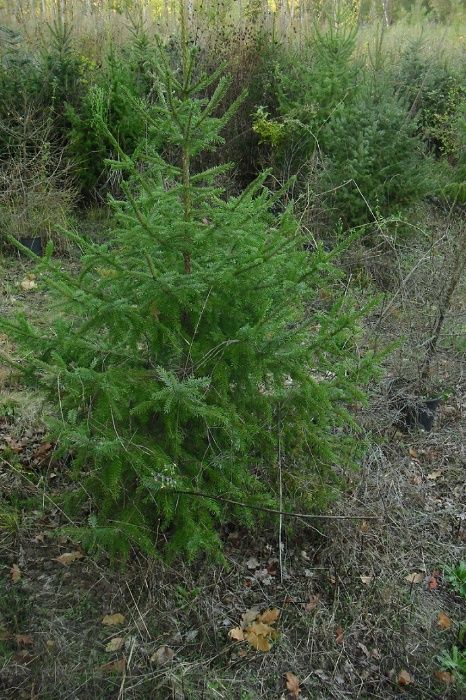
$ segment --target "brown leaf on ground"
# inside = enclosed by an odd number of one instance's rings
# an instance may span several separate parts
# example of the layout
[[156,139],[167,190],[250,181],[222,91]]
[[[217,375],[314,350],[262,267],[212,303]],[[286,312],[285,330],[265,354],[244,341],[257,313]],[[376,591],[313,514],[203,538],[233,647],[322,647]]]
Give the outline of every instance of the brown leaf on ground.
[[253,630],[246,630],[245,635],[248,642],[251,646],[257,650],[264,652],[270,651],[271,647],[270,643],[268,638],[264,636],[256,634]]
[[260,614],[257,608],[253,608],[243,613],[240,626],[234,628],[229,631],[229,637],[237,641],[247,641],[254,649],[265,652],[271,650],[271,642],[278,637],[278,633],[272,625],[276,622],[280,614],[278,608],[269,609]]
[[278,567],[279,563],[277,559],[272,559],[268,561],[267,566],[267,570],[271,577],[272,576],[277,576],[278,572]]
[[55,558],[55,560],[64,566],[68,566],[75,561],[84,557],[83,552],[76,550],[77,551],[67,552]]
[[47,442],[48,443],[44,443],[37,448],[34,453],[34,457],[39,460],[42,460],[46,458],[49,454],[53,446],[51,443]]
[[342,644],[344,640],[344,629],[340,626],[338,626],[335,631],[335,640],[337,644]]
[[13,564],[10,570],[10,576],[13,583],[16,583],[20,581],[21,577],[21,571],[18,565],[19,564]]
[[101,624],[108,626],[114,626],[123,624],[125,620],[125,616],[120,613],[115,613],[113,614],[109,614],[104,616],[102,620]]
[[158,666],[163,666],[168,664],[172,662],[174,658],[175,654],[173,650],[168,645],[163,645],[156,650],[151,656],[150,661]]
[[438,613],[437,622],[438,626],[443,630],[447,630],[451,628],[453,624],[453,621],[442,611]]
[[107,644],[105,648],[106,652],[114,652],[118,651],[123,647],[124,643],[124,638],[120,637],[113,637]]
[[235,627],[229,631],[228,636],[232,639],[236,641],[244,641],[245,638],[243,629],[240,627]]
[[296,675],[291,672],[286,672],[285,675],[286,683],[286,687],[289,694],[290,698],[297,698],[301,693],[300,683],[299,679]]
[[424,578],[424,574],[419,572],[414,572],[405,577],[405,581],[412,584],[417,584],[422,583],[422,582]]
[[251,632],[259,636],[270,636],[274,632],[275,632],[274,628],[269,625],[265,624],[261,622],[256,622],[251,625],[246,631]]
[[257,608],[251,608],[246,611],[242,616],[241,621],[241,627],[243,628],[247,627],[258,617],[259,613],[259,609]]
[[125,656],[117,660],[109,662],[100,666],[100,670],[105,673],[124,673],[126,666],[126,661]]
[[435,673],[436,678],[443,683],[447,684],[448,685],[454,682],[454,676],[450,673],[446,671],[442,671],[440,670]]
[[26,664],[31,662],[35,660],[37,657],[32,654],[29,650],[24,649],[16,653],[13,658],[18,663],[22,663]]
[[4,440],[8,447],[11,451],[17,454],[21,453],[24,449],[24,445],[20,442],[14,439],[9,436],[5,436]]
[[269,609],[264,612],[257,617],[258,621],[266,624],[270,624],[275,622],[278,618],[280,614],[279,610],[276,608],[272,608],[274,609]]
[[309,597],[309,602],[304,605],[306,612],[310,612],[316,608],[318,604],[320,599],[320,595],[318,594],[314,594]]
[[398,684],[401,686],[405,686],[410,685],[413,681],[412,677],[409,673],[408,671],[403,669],[399,673],[397,679]]

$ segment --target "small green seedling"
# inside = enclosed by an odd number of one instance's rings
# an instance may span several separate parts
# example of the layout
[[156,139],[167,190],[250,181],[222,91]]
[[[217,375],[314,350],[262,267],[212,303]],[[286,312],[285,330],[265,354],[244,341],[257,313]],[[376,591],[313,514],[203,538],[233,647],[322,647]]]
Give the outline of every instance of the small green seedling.
[[463,561],[452,567],[446,567],[444,573],[446,579],[457,593],[464,598],[466,598],[466,562]]
[[444,651],[438,658],[439,661],[444,669],[451,673],[459,686],[466,687],[466,650],[460,650],[458,646],[453,645],[449,651]]

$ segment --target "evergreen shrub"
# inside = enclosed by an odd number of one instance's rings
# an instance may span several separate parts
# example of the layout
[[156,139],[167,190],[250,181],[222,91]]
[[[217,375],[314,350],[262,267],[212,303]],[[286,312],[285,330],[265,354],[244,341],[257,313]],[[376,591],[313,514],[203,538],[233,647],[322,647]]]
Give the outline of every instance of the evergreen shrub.
[[[236,197],[227,197],[217,184],[217,177],[229,169],[225,165],[194,173],[192,165],[201,153],[222,144],[221,133],[237,105],[216,116],[228,86],[219,69],[214,75],[193,79],[193,56],[183,38],[183,73],[173,70],[162,51],[158,71],[158,101],[151,107],[126,92],[129,107],[145,122],[147,137],[129,157],[104,123],[106,96],[94,99],[96,120],[118,156],[110,167],[125,174],[125,201],[112,201],[118,224],[102,246],[69,234],[83,250],[79,274],[66,273],[50,254],[39,263],[43,279],[53,292],[60,311],[50,329],[34,328],[25,318],[0,319],[0,330],[12,337],[25,354],[21,368],[25,382],[40,390],[58,409],[48,428],[62,455],[68,455],[75,483],[68,505],[87,515],[87,525],[70,531],[90,548],[102,545],[115,555],[126,556],[132,543],[151,553],[162,546],[155,533],[163,534],[169,553],[187,552],[190,557],[202,551],[219,551],[218,524],[234,519],[251,525],[254,511],[215,498],[219,497],[254,505],[278,505],[280,460],[285,510],[298,506],[317,509],[335,494],[340,471],[354,462],[361,443],[347,406],[363,396],[361,387],[373,372],[375,358],[358,350],[358,325],[363,311],[354,308],[339,284],[331,254],[318,246],[311,252],[304,251],[299,228],[289,208],[278,215],[281,193],[271,194],[265,186],[267,172]],[[177,164],[168,163],[160,154],[164,146],[177,155]],[[201,97],[214,82],[211,99]]]
[[[262,143],[269,141],[273,149],[273,163],[288,176],[298,173],[306,162],[319,150],[322,129],[339,106],[348,104],[357,92],[359,81],[359,66],[353,59],[356,43],[356,33],[354,27],[343,24],[335,28],[331,25],[322,33],[315,27],[310,43],[299,51],[276,47],[274,93],[256,115],[254,127]],[[262,118],[265,110],[269,118],[269,124]],[[278,124],[281,128],[279,138],[276,133]]]
[[150,98],[151,89],[148,81],[154,54],[143,33],[120,52],[112,48],[108,56],[105,67],[90,83],[86,92],[78,106],[68,102],[66,112],[70,126],[67,136],[67,155],[75,164],[76,178],[82,194],[85,198],[98,194],[102,195],[109,191],[118,191],[105,160],[116,156],[116,152],[107,136],[99,129],[94,117],[94,89],[99,88],[105,96],[105,118],[112,126],[112,134],[125,154],[131,154],[144,136],[145,124],[139,112],[135,112],[127,96],[146,98]]
[[449,181],[446,185],[444,191],[449,201],[454,205],[465,208],[466,203],[466,100],[458,109],[459,114],[454,125],[455,143],[455,157],[452,164]]
[[269,144],[273,164],[280,180],[298,172],[298,186],[307,191],[310,183],[317,201],[324,203],[326,223],[342,222],[346,228],[369,224],[376,218],[395,215],[420,200],[433,189],[430,164],[424,153],[416,121],[409,112],[404,99],[397,95],[384,69],[379,65],[365,66],[355,57],[356,30],[352,24],[343,23],[335,28],[329,27],[324,33],[315,30],[310,53],[291,62],[292,66],[277,66],[278,110],[270,113],[263,108],[256,111],[254,128],[260,139]]
[[404,104],[380,76],[376,84],[366,83],[350,106],[343,105],[337,108],[323,130],[321,142],[325,160],[321,181],[325,201],[334,217],[341,219],[347,228],[373,222],[375,217],[389,217],[400,213],[423,199],[433,188],[432,166],[417,135],[417,123],[409,116]]
[[416,116],[419,134],[431,152],[438,156],[454,156],[456,143],[455,124],[458,113],[458,109],[466,97],[466,73],[463,66],[458,67],[445,57],[424,56],[422,50],[422,41],[420,40],[411,44],[403,53],[400,61],[394,65],[393,76],[398,94],[404,99],[412,114]]

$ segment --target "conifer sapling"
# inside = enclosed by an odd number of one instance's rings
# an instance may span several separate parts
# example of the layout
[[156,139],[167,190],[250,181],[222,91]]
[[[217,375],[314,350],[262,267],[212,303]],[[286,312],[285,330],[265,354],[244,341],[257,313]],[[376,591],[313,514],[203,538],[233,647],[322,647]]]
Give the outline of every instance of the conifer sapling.
[[[219,551],[218,523],[234,518],[250,524],[253,512],[214,499],[219,496],[251,504],[276,504],[278,436],[283,457],[284,508],[319,506],[333,491],[335,465],[343,466],[351,460],[358,442],[349,429],[348,403],[362,396],[360,387],[372,371],[372,358],[355,352],[359,314],[337,290],[338,273],[328,253],[318,246],[312,254],[303,249],[299,227],[289,207],[279,214],[281,192],[269,193],[264,173],[237,197],[227,196],[217,182],[228,166],[197,169],[198,156],[222,143],[221,134],[237,104],[218,116],[229,83],[218,71],[212,76],[199,76],[182,21],[182,69],[173,68],[161,47],[157,83],[159,99],[155,107],[127,96],[146,123],[147,138],[129,158],[99,114],[100,94],[95,92],[95,116],[119,155],[110,167],[124,172],[125,201],[111,201],[117,223],[104,244],[93,243],[73,233],[68,234],[83,250],[79,274],[67,273],[49,254],[38,265],[60,308],[49,330],[32,326],[25,318],[0,320],[0,328],[26,350],[22,366],[24,380],[37,388],[56,406],[55,418],[49,420],[49,431],[72,466],[74,507],[87,515],[88,523],[76,534],[87,547],[103,545],[115,555],[126,555],[132,542],[151,553],[160,547],[155,535],[162,532],[171,552]],[[212,498],[189,496],[186,491],[201,492]]]

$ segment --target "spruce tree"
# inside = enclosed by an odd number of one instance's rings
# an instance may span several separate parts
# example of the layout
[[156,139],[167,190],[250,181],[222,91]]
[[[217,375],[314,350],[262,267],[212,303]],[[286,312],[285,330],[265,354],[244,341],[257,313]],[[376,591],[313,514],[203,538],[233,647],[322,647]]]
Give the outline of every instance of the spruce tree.
[[299,227],[290,208],[280,207],[281,192],[268,192],[266,172],[238,196],[228,196],[217,183],[229,167],[195,168],[198,156],[222,143],[221,133],[237,105],[218,116],[229,82],[217,71],[213,76],[197,76],[183,21],[181,69],[175,69],[161,47],[157,85],[160,99],[154,107],[130,97],[133,109],[145,119],[147,137],[131,158],[123,152],[100,114],[101,95],[95,93],[96,118],[120,157],[110,166],[124,172],[125,201],[111,201],[117,223],[103,245],[69,233],[82,251],[79,274],[68,273],[53,259],[51,246],[39,264],[42,278],[54,294],[59,310],[49,330],[33,326],[24,318],[0,320],[0,328],[25,349],[21,370],[25,382],[39,389],[56,407],[55,418],[48,420],[51,435],[71,465],[73,505],[89,516],[77,535],[86,547],[103,545],[115,555],[126,555],[132,542],[151,553],[160,548],[155,534],[162,532],[171,552],[219,551],[218,523],[234,519],[251,524],[254,511],[222,501],[218,497],[250,504],[278,504],[278,452],[282,463],[283,508],[320,506],[334,490],[335,469],[352,460],[359,441],[353,438],[347,405],[362,396],[360,388],[371,372],[373,359],[356,351],[359,315],[338,286],[338,272],[332,263],[332,255],[319,246],[312,252],[304,250]]

